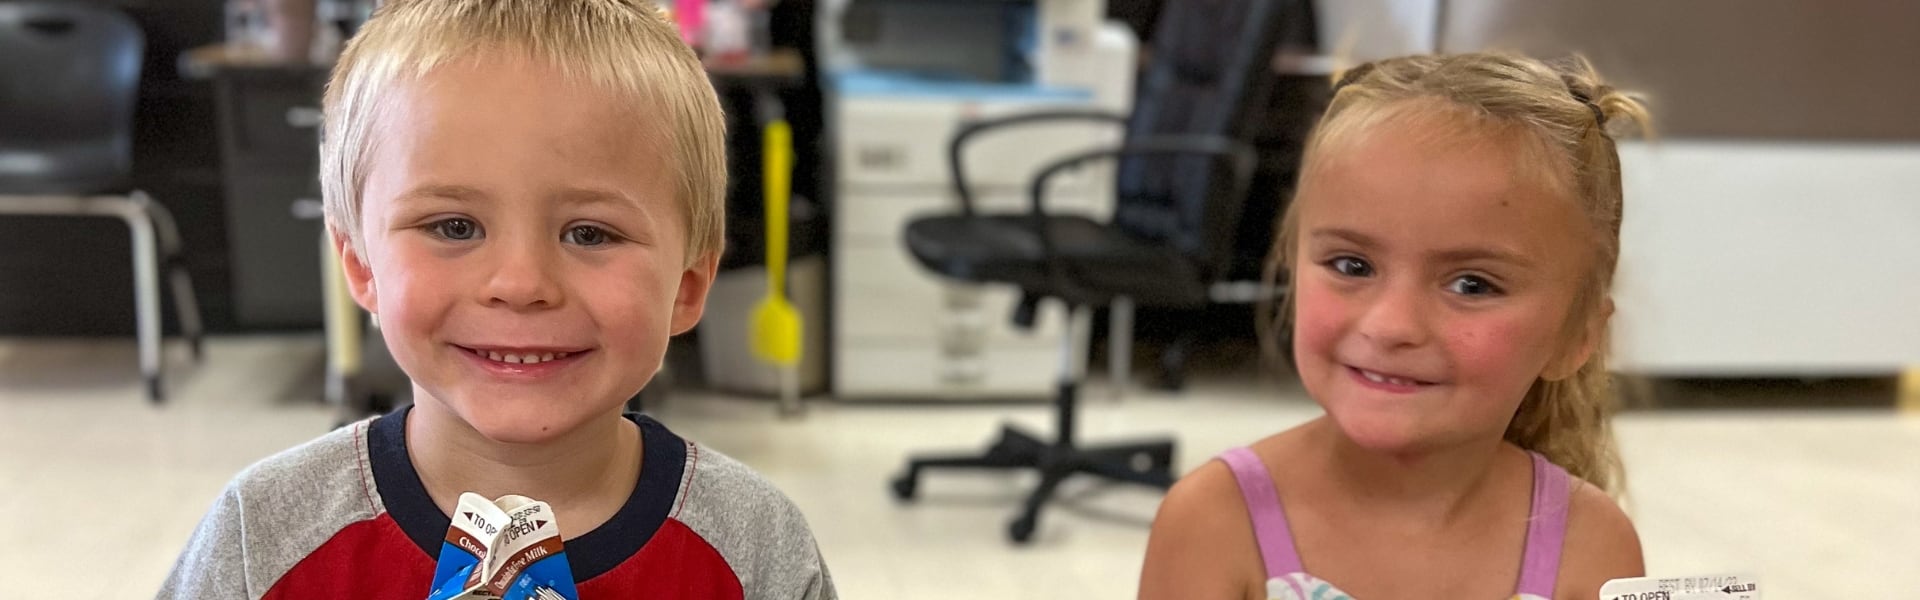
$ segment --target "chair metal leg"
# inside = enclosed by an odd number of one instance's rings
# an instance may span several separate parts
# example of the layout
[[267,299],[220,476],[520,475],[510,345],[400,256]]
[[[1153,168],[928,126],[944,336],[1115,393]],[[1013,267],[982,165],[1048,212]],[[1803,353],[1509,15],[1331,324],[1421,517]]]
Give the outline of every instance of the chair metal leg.
[[183,247],[176,223],[169,210],[142,192],[135,191],[131,196],[135,206],[146,211],[150,217],[155,232],[160,254],[168,272],[169,282],[182,335],[188,339],[194,361],[199,362],[204,356],[203,326],[200,311],[192,285],[190,274],[181,261]]
[[1164,349],[1160,358],[1162,372],[1161,389],[1171,392],[1178,392],[1184,389],[1187,372],[1188,360],[1198,340],[1197,335],[1191,329],[1178,335],[1173,342]]
[[197,363],[204,359],[204,332],[199,309],[189,273],[184,266],[176,264],[169,269],[170,283],[175,303],[177,316],[181,325],[183,335],[187,338],[190,345],[192,359]]
[[1056,445],[1071,446],[1075,441],[1078,388],[1085,379],[1090,345],[1092,308],[1085,306],[1068,305],[1067,310],[1067,328],[1061,349],[1062,362],[1059,368],[1055,401],[1057,430]]
[[150,213],[137,200],[127,199],[127,210],[121,211],[121,217],[127,221],[131,231],[135,281],[137,339],[141,369],[146,383],[149,400],[157,405],[165,401],[164,386],[161,374],[162,361],[161,348],[159,273],[155,226]]
[[1108,343],[1109,361],[1109,376],[1112,389],[1112,399],[1116,402],[1124,398],[1131,380],[1131,363],[1135,305],[1131,298],[1123,296],[1115,299],[1110,306]]

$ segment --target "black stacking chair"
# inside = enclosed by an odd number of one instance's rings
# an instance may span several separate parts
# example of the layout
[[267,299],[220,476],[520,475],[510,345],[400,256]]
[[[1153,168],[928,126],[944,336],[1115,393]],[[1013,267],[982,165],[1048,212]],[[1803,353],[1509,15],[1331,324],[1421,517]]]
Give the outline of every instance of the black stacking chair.
[[139,360],[150,400],[163,402],[160,277],[163,267],[169,278],[182,331],[189,340],[196,361],[202,354],[200,317],[186,267],[180,262],[181,240],[170,214],[149,196],[131,186],[133,121],[144,46],[143,34],[129,16],[100,3],[59,0],[0,0],[0,215],[92,216],[117,218],[129,224],[132,239]]

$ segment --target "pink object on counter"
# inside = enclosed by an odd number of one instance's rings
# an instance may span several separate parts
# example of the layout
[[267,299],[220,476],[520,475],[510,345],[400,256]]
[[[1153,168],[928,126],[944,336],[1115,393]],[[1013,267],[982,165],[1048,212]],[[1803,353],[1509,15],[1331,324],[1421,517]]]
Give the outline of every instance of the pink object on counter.
[[678,23],[683,42],[698,49],[700,34],[704,25],[704,16],[707,0],[675,0],[675,19]]

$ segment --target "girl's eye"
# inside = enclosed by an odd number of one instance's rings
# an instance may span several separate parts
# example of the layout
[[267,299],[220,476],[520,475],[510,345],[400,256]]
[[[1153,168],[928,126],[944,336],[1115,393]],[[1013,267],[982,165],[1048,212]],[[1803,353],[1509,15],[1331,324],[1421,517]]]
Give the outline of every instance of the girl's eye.
[[580,225],[569,228],[563,236],[563,241],[583,246],[596,246],[610,242],[610,237],[606,230],[599,227],[588,225]]
[[1362,259],[1348,256],[1340,256],[1332,259],[1326,263],[1329,268],[1341,275],[1349,277],[1369,277],[1373,272],[1372,266]]
[[430,231],[441,238],[457,241],[466,241],[478,237],[480,233],[477,223],[469,219],[463,218],[451,218],[432,223],[429,227]]
[[1469,296],[1495,295],[1500,293],[1500,289],[1482,277],[1471,275],[1464,275],[1454,279],[1447,288],[1454,293]]

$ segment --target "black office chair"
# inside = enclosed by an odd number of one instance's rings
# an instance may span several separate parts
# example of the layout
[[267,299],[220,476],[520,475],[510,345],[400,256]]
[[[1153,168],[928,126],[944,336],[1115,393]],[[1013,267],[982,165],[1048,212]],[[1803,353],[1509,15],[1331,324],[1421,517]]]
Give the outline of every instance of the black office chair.
[[163,402],[159,281],[163,261],[168,273],[182,331],[189,338],[195,360],[202,356],[201,324],[188,273],[180,261],[180,236],[168,211],[131,185],[133,121],[144,43],[142,33],[130,17],[102,4],[64,0],[0,0],[0,214],[116,217],[128,223],[132,238],[140,364],[150,401]]
[[[1255,152],[1244,140],[1252,106],[1262,99],[1272,78],[1267,76],[1282,28],[1285,2],[1277,0],[1186,0],[1168,5],[1157,23],[1150,58],[1131,117],[1094,111],[1055,111],[1020,115],[968,124],[951,140],[950,157],[960,214],[916,219],[904,234],[908,250],[922,265],[945,277],[967,282],[1012,284],[1021,287],[1023,297],[1014,315],[1016,325],[1031,327],[1039,301],[1049,297],[1066,303],[1070,314],[1055,400],[1057,432],[1051,441],[1007,425],[985,455],[915,458],[893,483],[894,494],[904,500],[914,497],[921,470],[933,468],[1036,469],[1042,478],[1008,531],[1016,543],[1031,539],[1040,511],[1062,481],[1076,473],[1165,488],[1172,484],[1174,445],[1170,438],[1104,446],[1081,446],[1074,439],[1077,391],[1084,372],[1092,308],[1121,301],[1156,307],[1198,308],[1208,304],[1210,287],[1229,267],[1239,215],[1255,165]],[[975,211],[961,156],[966,144],[984,134],[1020,125],[1063,120],[1091,120],[1125,124],[1127,137],[1120,147],[1074,154],[1043,167],[1032,182],[1029,212],[986,215]],[[1118,159],[1116,206],[1110,222],[1046,213],[1044,199],[1051,178],[1092,161]]]

